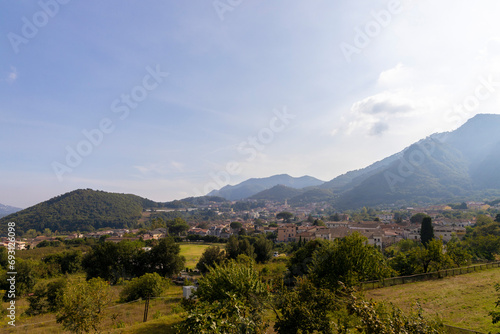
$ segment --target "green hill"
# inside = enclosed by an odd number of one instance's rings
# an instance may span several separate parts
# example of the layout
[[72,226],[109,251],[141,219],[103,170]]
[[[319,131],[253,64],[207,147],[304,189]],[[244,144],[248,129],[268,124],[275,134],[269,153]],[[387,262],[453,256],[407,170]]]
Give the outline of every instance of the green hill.
[[42,231],[46,228],[59,232],[74,231],[88,231],[104,227],[119,228],[133,227],[141,216],[143,209],[158,206],[156,202],[135,195],[112,193],[87,189],[80,189],[53,198],[49,200],[7,216],[0,219],[0,226],[7,226],[7,222],[14,221],[16,225],[18,236],[30,229]]

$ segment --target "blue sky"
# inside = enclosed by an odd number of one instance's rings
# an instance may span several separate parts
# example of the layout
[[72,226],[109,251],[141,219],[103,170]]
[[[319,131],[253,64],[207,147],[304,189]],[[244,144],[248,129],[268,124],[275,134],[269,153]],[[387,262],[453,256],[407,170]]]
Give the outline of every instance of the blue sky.
[[287,173],[293,176],[310,175],[326,181],[352,169],[359,169],[396,152],[433,133],[455,129],[476,113],[499,113],[500,67],[500,22],[497,17],[500,5],[497,1],[361,1],[231,0],[209,1],[109,1],[44,0],[38,1],[4,1],[0,6],[0,203],[24,208],[80,187],[135,194],[159,201],[164,201],[198,195],[227,184],[236,184],[248,178]]

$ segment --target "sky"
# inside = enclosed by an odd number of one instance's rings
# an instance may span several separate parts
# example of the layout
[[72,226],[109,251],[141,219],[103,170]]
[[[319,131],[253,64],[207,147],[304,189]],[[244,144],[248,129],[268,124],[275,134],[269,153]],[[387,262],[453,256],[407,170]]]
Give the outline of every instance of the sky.
[[83,188],[134,194],[161,202],[203,195],[210,191],[254,177],[264,177],[285,173],[296,177],[308,175],[327,181],[350,170],[360,169],[397,152],[433,133],[454,130],[477,113],[500,113],[500,3],[496,1],[359,0],[347,1],[249,0],[133,1],[19,0],[0,3],[0,203],[25,208],[67,192]]

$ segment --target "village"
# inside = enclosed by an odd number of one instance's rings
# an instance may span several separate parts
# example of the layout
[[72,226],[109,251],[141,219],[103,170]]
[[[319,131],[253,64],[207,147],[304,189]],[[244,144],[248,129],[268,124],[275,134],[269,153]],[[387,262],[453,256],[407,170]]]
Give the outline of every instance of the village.
[[[420,236],[420,225],[411,223],[409,218],[403,219],[396,219],[396,211],[379,211],[373,220],[365,220],[353,219],[346,213],[335,214],[337,219],[331,221],[331,216],[321,214],[328,209],[328,205],[324,203],[314,203],[301,207],[292,207],[286,203],[282,204],[268,201],[265,206],[249,210],[236,211],[232,208],[228,210],[217,203],[213,203],[184,211],[202,210],[214,212],[216,217],[209,221],[198,222],[186,220],[189,228],[177,237],[190,240],[200,239],[209,236],[225,239],[238,234],[252,235],[261,234],[270,235],[270,239],[278,243],[309,241],[315,239],[333,240],[344,237],[354,232],[358,232],[367,238],[369,244],[383,249],[404,239],[418,240]],[[16,243],[16,250],[33,249],[43,242],[47,243],[65,240],[88,238],[100,239],[104,238],[108,241],[117,243],[123,240],[156,240],[168,236],[169,232],[167,228],[141,229],[117,229],[106,228],[95,231],[85,233],[76,232],[65,235],[46,235],[42,234],[31,238],[25,237],[19,239]],[[454,236],[461,238],[466,235],[466,227],[475,225],[475,215],[471,215],[471,219],[460,219],[446,218],[443,213],[453,211],[449,205],[434,205],[425,207],[414,208],[410,207],[405,209],[407,218],[417,214],[425,214],[432,217],[435,235],[446,243]],[[490,207],[483,202],[467,202],[467,212],[480,212]],[[293,216],[293,220],[278,217],[280,212],[287,212]],[[149,210],[147,217],[153,213],[168,210]],[[2,238],[0,245],[6,246],[8,241]]]

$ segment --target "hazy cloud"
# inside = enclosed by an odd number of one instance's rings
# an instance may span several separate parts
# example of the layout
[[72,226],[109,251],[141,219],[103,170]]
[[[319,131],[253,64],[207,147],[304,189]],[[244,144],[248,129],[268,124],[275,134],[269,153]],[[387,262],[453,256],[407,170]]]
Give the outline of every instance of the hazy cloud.
[[413,110],[414,108],[409,101],[404,101],[400,98],[391,94],[383,93],[377,95],[371,96],[355,103],[353,105],[351,109],[354,112],[362,114],[379,114],[384,113],[388,114],[405,113]]
[[389,129],[389,125],[387,123],[383,122],[376,122],[371,128],[369,132],[369,135],[374,136],[380,136]]
[[7,81],[11,83],[17,80],[18,76],[18,73],[16,68],[15,67],[11,67],[11,69],[7,77]]

